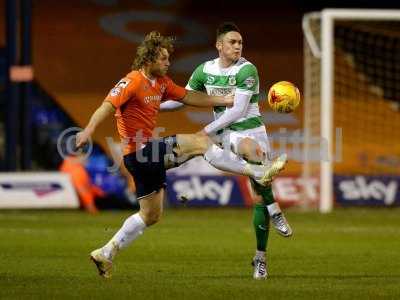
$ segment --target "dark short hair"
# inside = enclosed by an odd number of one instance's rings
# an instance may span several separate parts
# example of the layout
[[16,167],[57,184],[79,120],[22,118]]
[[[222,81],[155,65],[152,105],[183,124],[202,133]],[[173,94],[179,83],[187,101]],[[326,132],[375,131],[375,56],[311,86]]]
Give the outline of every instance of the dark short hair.
[[241,33],[240,32],[239,28],[232,22],[225,22],[221,24],[220,24],[217,29],[216,34],[216,39],[218,39],[223,35],[229,32],[234,31]]
[[158,31],[153,31],[146,35],[144,40],[138,47],[136,52],[136,56],[133,63],[132,68],[133,70],[137,70],[144,66],[147,63],[151,63],[155,62],[160,52],[161,48],[165,48],[170,55],[173,51],[173,47],[174,37],[162,36]]

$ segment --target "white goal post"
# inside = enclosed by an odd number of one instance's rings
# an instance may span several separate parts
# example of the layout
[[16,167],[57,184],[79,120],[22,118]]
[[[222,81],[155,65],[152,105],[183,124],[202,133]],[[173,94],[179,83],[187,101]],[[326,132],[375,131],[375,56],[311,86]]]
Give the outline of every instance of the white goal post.
[[[304,48],[304,158],[303,176],[306,179],[312,177],[319,177],[320,183],[320,194],[317,206],[320,212],[327,213],[333,209],[334,201],[333,181],[334,171],[334,148],[335,144],[334,125],[335,85],[337,81],[335,77],[335,22],[369,21],[373,22],[380,21],[400,21],[400,10],[362,9],[326,9],[320,12],[306,13],[303,18]],[[312,147],[315,143],[315,134],[320,138],[319,147],[319,158],[317,162]],[[345,58],[351,59],[348,54]],[[357,74],[361,78],[363,74]]]

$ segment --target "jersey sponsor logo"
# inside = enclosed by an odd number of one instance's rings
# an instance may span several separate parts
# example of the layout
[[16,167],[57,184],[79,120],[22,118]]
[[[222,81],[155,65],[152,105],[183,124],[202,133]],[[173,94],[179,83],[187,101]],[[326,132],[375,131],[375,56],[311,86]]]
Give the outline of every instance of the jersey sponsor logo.
[[253,87],[256,81],[254,77],[252,76],[248,76],[250,77],[246,78],[244,82],[247,88],[249,88]]
[[207,76],[206,84],[210,84],[214,83],[215,79],[215,77],[210,75]]
[[235,85],[236,83],[236,81],[235,76],[229,76],[229,77],[228,81],[229,85]]
[[123,88],[124,88],[129,84],[131,80],[127,78],[123,78],[125,79],[121,79],[116,85],[116,87]]
[[208,95],[213,96],[222,96],[233,95],[235,91],[235,87],[206,87]]
[[114,97],[120,95],[121,91],[121,88],[119,87],[115,87],[111,90],[110,95],[110,96]]
[[151,103],[149,102],[154,102],[161,101],[161,97],[162,99],[161,95],[153,95],[149,96],[145,96],[144,98],[144,102],[147,104]]

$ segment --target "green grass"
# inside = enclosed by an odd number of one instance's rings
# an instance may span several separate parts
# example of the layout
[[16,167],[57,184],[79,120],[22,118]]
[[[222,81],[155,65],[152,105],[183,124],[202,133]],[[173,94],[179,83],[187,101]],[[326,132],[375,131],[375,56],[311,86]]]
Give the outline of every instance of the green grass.
[[400,209],[357,209],[337,210],[329,216],[288,210],[286,215],[294,230],[294,237],[286,239],[272,232],[269,239],[268,258],[270,277],[265,281],[253,281],[250,263],[254,250],[254,239],[251,225],[251,211],[243,209],[228,209],[206,210],[186,209],[170,210],[166,211],[161,223],[147,230],[131,247],[120,253],[116,261],[113,278],[109,280],[100,279],[88,258],[88,253],[106,242],[131,212],[107,212],[93,217],[81,212],[48,211],[44,212],[0,212],[0,299],[20,298],[57,298],[164,299],[378,299],[400,299]]

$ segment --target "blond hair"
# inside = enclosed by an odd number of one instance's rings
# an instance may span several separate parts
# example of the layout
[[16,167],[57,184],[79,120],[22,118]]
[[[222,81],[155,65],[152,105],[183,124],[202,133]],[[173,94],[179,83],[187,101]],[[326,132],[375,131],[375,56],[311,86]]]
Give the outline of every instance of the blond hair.
[[174,49],[173,44],[174,38],[170,37],[162,36],[158,31],[153,31],[146,35],[144,40],[138,47],[136,52],[136,56],[132,65],[132,70],[138,70],[146,64],[155,62],[160,52],[161,48],[165,48],[168,52],[168,53],[172,53]]

